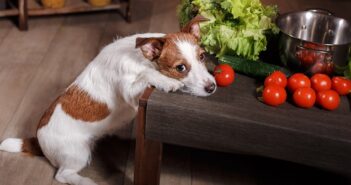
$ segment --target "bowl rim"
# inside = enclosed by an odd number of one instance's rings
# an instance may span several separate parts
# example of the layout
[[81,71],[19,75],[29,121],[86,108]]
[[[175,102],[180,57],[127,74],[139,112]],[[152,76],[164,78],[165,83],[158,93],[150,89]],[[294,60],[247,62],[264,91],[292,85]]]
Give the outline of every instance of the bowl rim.
[[[301,11],[297,11],[287,12],[283,14],[281,14],[276,18],[275,22],[281,33],[285,33],[284,34],[296,39],[301,40],[307,42],[324,45],[327,46],[343,46],[350,45],[351,43],[351,39],[350,37],[350,41],[346,43],[337,44],[325,43],[317,42],[305,39],[300,38],[288,33],[282,29],[281,28],[281,24],[283,23],[280,23],[281,21],[282,20],[288,16],[295,14],[300,14],[310,12],[315,14],[319,14],[318,13],[312,12],[313,9],[308,9],[310,10]],[[351,34],[351,23],[347,20],[343,18],[337,17],[331,14],[330,15],[320,14],[321,16],[330,17],[337,20],[345,21],[349,27],[349,30]]]

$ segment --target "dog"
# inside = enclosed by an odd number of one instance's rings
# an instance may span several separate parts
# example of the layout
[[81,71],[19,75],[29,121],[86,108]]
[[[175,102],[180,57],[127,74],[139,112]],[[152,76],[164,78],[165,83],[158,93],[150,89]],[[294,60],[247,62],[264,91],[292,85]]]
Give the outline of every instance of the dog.
[[11,138],[5,139],[0,146],[0,150],[11,152],[23,152],[35,155],[44,155],[52,165],[59,169],[54,177],[58,182],[76,185],[97,185],[89,178],[80,176],[78,172],[84,168],[91,161],[91,152],[96,140],[131,122],[137,114],[138,100],[147,87],[153,86],[157,89],[167,92],[172,92],[178,90],[198,96],[207,96],[213,94],[216,89],[216,83],[213,76],[208,72],[204,64],[205,52],[198,44],[200,39],[199,22],[205,20],[201,17],[192,19],[180,32],[168,34],[154,33],[138,34],[119,39],[104,47],[101,51],[66,90],[53,102],[40,119],[37,130],[36,137],[27,139]]

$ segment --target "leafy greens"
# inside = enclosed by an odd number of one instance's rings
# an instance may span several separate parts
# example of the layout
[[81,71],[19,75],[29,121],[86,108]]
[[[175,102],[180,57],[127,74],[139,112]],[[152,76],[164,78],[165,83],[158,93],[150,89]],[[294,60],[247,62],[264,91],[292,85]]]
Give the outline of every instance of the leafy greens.
[[224,55],[237,55],[252,60],[257,60],[260,52],[266,50],[267,41],[266,36],[268,34],[277,34],[279,31],[276,25],[272,22],[272,18],[277,15],[277,6],[263,6],[259,0],[182,0],[178,10],[179,21],[182,27],[192,18],[198,14],[200,14],[210,20],[200,24],[201,34],[201,42],[207,51],[220,57]]

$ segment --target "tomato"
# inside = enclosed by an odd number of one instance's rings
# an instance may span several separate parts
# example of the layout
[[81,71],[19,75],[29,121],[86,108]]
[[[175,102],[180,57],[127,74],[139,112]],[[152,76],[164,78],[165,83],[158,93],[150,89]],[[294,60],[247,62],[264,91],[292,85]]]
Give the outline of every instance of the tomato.
[[308,55],[303,56],[302,60],[301,61],[302,65],[307,68],[308,67],[312,65],[313,65],[314,61],[314,59],[313,55],[308,54]]
[[214,75],[217,85],[223,87],[228,86],[234,82],[235,74],[234,70],[233,69],[230,65],[226,64],[220,64],[216,66],[214,70]]
[[310,67],[314,63],[315,59],[314,57],[314,53],[306,49],[302,49],[302,50],[297,51],[297,57],[301,63],[302,66],[306,68]]
[[287,94],[284,88],[280,86],[274,85],[269,85],[264,88],[262,96],[263,100],[263,102],[267,104],[267,105],[276,106],[277,106],[284,103],[286,100]]
[[308,87],[304,87],[302,88],[298,88],[293,94],[293,99],[296,105],[303,108],[310,108],[315,104],[316,98],[316,94],[314,90],[312,88]]
[[332,86],[331,80],[328,75],[318,73],[318,74],[313,75],[311,78],[311,84],[313,89],[317,91],[317,92],[331,89],[331,84]]
[[285,88],[287,84],[287,78],[285,74],[283,72],[279,71],[276,71],[274,72],[267,77],[266,78],[264,82],[264,86],[275,85],[281,86],[281,87]]
[[337,91],[339,95],[346,95],[350,93],[351,93],[351,80],[346,79],[341,77],[333,77],[332,80],[332,88],[336,91]]
[[304,87],[310,87],[311,85],[311,83],[308,77],[305,75],[301,73],[296,73],[292,75],[288,80],[288,87],[291,92],[294,92],[296,89]]
[[332,110],[337,109],[340,103],[340,97],[338,93],[336,91],[332,90],[325,90],[327,91],[322,91],[318,92],[317,99],[317,103],[324,108],[328,110]]

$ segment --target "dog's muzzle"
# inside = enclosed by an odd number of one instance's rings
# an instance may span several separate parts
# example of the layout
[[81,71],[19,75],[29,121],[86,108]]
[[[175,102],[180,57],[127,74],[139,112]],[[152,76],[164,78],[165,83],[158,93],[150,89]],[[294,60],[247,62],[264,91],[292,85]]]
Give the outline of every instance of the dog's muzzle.
[[206,92],[210,94],[215,92],[214,91],[216,90],[216,84],[211,82],[212,83],[207,84],[204,89],[205,89]]

